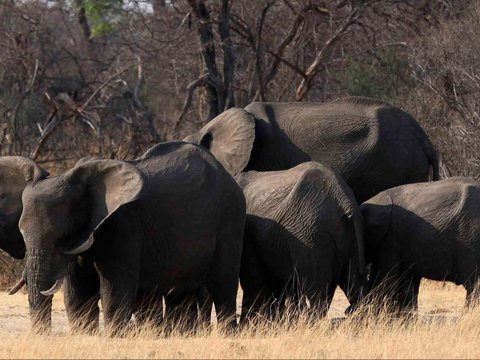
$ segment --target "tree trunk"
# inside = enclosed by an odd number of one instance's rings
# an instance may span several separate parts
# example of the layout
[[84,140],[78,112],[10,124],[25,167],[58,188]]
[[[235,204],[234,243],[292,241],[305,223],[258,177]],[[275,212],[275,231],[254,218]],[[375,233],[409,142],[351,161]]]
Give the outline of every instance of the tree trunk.
[[197,30],[200,37],[201,49],[204,65],[204,71],[207,75],[207,81],[205,82],[205,86],[207,95],[208,111],[208,120],[210,120],[219,114],[223,110],[224,98],[224,89],[217,68],[212,23],[209,12],[206,7],[204,0],[187,0],[192,9],[193,14],[197,20]]
[[220,110],[222,111],[235,106],[233,87],[233,83],[235,66],[235,56],[230,34],[229,21],[230,15],[229,0],[223,0],[219,25],[219,31],[222,42],[224,58],[223,68],[224,86],[224,102]]

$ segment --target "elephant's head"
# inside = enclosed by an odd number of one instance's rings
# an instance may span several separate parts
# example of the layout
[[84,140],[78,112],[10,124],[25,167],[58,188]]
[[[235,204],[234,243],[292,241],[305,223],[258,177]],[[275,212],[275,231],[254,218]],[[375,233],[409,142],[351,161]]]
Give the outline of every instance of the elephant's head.
[[114,160],[101,160],[89,158],[81,161],[72,169],[60,176],[48,178],[28,185],[22,195],[23,209],[19,224],[20,230],[25,240],[27,255],[25,274],[28,290],[30,313],[34,329],[41,330],[50,328],[52,294],[59,290],[69,262],[77,256],[89,250],[95,244],[95,233],[109,217],[122,206],[137,199],[143,187],[143,177],[136,167],[128,163]]
[[390,229],[391,223],[392,210],[393,206],[391,197],[385,192],[382,192],[362,204],[360,207],[364,221],[366,253],[366,260],[367,264],[372,262],[376,249],[380,246],[387,236]]
[[48,173],[30,159],[18,156],[6,156],[0,158],[0,248],[13,257],[20,259],[24,257],[25,253],[25,244],[18,228],[18,224],[22,210],[22,194],[27,184],[36,182],[40,178],[48,176]]
[[202,146],[211,152],[222,164],[228,172],[234,176],[241,172],[248,164],[252,150],[255,137],[255,118],[243,109],[239,108],[232,108],[219,115],[211,121],[196,133],[185,138],[184,141],[191,142]]

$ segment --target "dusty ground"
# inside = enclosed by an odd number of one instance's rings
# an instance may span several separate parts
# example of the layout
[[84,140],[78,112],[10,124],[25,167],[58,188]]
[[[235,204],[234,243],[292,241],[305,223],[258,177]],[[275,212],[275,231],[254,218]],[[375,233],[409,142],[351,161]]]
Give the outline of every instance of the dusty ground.
[[412,358],[439,357],[480,357],[478,342],[480,335],[480,309],[464,314],[462,310],[465,294],[463,288],[450,284],[423,282],[421,287],[419,317],[408,323],[383,319],[368,319],[362,322],[349,320],[339,321],[348,303],[341,292],[337,292],[329,314],[329,319],[312,324],[302,323],[292,328],[273,325],[250,329],[234,336],[228,336],[218,331],[193,337],[173,336],[166,338],[157,336],[147,330],[139,334],[133,334],[124,339],[112,339],[102,336],[73,336],[69,334],[61,293],[54,298],[53,311],[53,334],[49,336],[40,336],[29,333],[28,303],[26,294],[21,293],[10,297],[5,293],[0,293],[0,335],[2,339],[0,350],[0,358],[30,358],[34,357],[51,358],[99,358],[152,358],[161,357],[190,358],[289,358],[293,357],[312,358],[351,357],[385,358],[400,357]]
[[[26,292],[20,292],[10,297],[6,292],[0,292],[0,332],[5,331],[14,334],[20,334],[29,330],[30,322],[28,315],[28,301]],[[52,324],[54,334],[59,335],[64,335],[68,334],[68,324],[63,302],[63,294],[60,293],[55,296],[53,301]],[[341,290],[337,291],[332,305],[329,312],[329,318],[341,318],[345,316],[343,314],[349,303]],[[241,295],[241,291],[239,291],[239,296],[237,300],[238,310],[240,313]]]

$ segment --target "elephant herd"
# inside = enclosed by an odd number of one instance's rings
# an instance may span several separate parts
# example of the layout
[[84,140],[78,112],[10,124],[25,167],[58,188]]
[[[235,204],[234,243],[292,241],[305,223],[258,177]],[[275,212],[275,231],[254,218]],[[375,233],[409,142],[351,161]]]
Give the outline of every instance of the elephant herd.
[[209,319],[213,302],[219,321],[230,327],[236,326],[236,299],[239,280],[243,291],[241,322],[247,322],[258,316],[272,317],[285,311],[288,302],[298,306],[308,306],[312,314],[319,317],[326,315],[337,285],[346,293],[352,312],[370,292],[385,291],[380,298],[393,309],[416,310],[420,278],[452,281],[467,288],[467,305],[476,303],[480,264],[480,182],[465,178],[439,179],[439,163],[436,151],[421,126],[407,113],[379,100],[351,96],[328,103],[253,103],[243,109],[235,108],[225,111],[197,132],[184,139],[155,145],[139,158],[125,161],[84,157],[73,168],[58,176],[51,176],[35,162],[23,157],[0,157],[0,248],[16,258],[26,257],[26,266],[21,279],[9,293],[14,293],[26,284],[32,326],[45,331],[51,327],[52,296],[63,286],[66,311],[72,330],[98,330],[100,300],[106,326],[119,331],[134,322],[153,321],[160,324],[187,316],[192,327]]

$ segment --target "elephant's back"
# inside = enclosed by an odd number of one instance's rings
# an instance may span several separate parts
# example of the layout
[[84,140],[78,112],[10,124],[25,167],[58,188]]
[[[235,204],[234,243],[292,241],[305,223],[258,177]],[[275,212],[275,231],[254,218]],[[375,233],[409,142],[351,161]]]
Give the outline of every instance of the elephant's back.
[[414,213],[423,218],[429,219],[437,225],[452,223],[453,219],[459,216],[465,217],[469,211],[476,210],[480,219],[480,182],[472,179],[461,177],[455,177],[434,182],[409,184],[386,190],[391,198],[393,203],[401,208]]
[[[257,216],[267,217],[279,223],[290,222],[294,225],[306,228],[314,226],[322,219],[326,219],[334,213],[340,216],[346,213],[346,209],[356,206],[355,198],[348,186],[337,174],[326,166],[316,162],[306,162],[286,170],[259,172],[251,171],[237,175],[237,180],[244,193],[247,203],[247,213]],[[292,221],[294,217],[298,219]]]
[[267,122],[287,135],[290,141],[313,160],[325,163],[343,176],[348,175],[351,165],[359,162],[363,154],[367,153],[377,144],[379,127],[377,113],[379,108],[386,106],[378,103],[364,103],[347,98],[327,103],[254,103],[245,108],[257,118]]
[[428,180],[429,162],[425,155],[424,146],[429,140],[422,128],[411,115],[387,103],[378,100],[360,97],[349,97],[326,103],[254,103],[245,108],[257,118],[264,119],[288,136],[289,140],[312,160],[321,162],[329,166],[345,179],[352,188],[359,201],[364,201],[381,191],[402,184]]
[[396,237],[399,243],[399,250],[402,257],[412,269],[427,278],[435,280],[462,281],[472,273],[464,274],[465,264],[477,264],[480,260],[480,183],[472,179],[458,177],[429,183],[410,184],[397,187],[386,191],[392,200],[392,221],[390,230]]
[[[234,206],[244,207],[245,200],[240,188],[232,177],[212,154],[200,146],[190,143],[179,141],[173,141],[156,145],[147,151],[144,155],[133,162],[143,174],[147,181],[152,199],[161,199],[164,204],[172,203],[176,206],[188,207],[196,199],[203,200],[202,207],[209,210],[202,214],[220,215],[227,203]],[[193,208],[192,211],[199,210]]]
[[263,216],[270,217],[275,210],[290,192],[297,181],[301,172],[294,168],[293,169],[274,171],[259,172],[255,171],[250,171],[239,174],[236,179],[243,191],[246,200],[247,208],[247,213],[258,216]]
[[[322,162],[329,166],[345,178],[349,176],[353,165],[358,163],[363,154],[369,152],[376,142],[378,126],[375,114],[375,107],[371,106],[365,107],[355,103],[337,101],[328,103],[302,103],[296,102],[286,103],[252,103],[244,109],[256,117],[257,136],[260,129],[269,129],[270,135],[261,134],[263,138],[285,139],[293,145],[288,147],[290,151],[295,150],[311,160]],[[283,153],[287,144],[275,144],[277,152]]]

